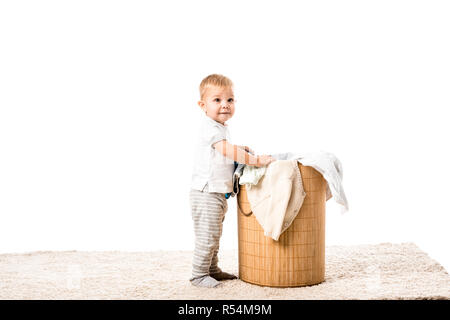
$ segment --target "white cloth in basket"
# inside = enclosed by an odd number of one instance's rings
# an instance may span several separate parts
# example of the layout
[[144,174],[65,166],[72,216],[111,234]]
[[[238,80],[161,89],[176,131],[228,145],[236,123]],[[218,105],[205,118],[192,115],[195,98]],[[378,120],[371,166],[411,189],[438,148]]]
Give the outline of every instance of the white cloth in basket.
[[343,170],[341,162],[334,154],[320,150],[316,152],[300,153],[295,153],[287,152],[289,153],[271,154],[272,157],[278,160],[288,160],[295,159],[303,165],[312,167],[322,174],[322,175],[327,182],[327,192],[326,199],[329,200],[332,196],[338,204],[341,205],[341,214],[349,210],[348,202],[343,187]]

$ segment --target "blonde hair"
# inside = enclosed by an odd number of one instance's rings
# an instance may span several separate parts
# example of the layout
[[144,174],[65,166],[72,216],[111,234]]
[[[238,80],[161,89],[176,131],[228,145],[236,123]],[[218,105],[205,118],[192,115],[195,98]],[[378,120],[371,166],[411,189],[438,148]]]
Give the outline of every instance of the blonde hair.
[[228,78],[227,77],[220,74],[210,74],[202,80],[199,87],[200,95],[200,99],[204,99],[203,98],[208,88],[212,86],[223,87],[221,88],[228,87],[233,87],[233,82]]

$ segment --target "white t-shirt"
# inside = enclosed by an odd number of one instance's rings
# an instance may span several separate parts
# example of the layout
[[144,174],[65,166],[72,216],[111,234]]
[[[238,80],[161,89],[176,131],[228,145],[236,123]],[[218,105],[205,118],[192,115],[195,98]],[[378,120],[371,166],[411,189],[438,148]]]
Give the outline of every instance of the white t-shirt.
[[196,147],[191,186],[193,189],[203,191],[204,187],[208,184],[208,192],[228,193],[233,191],[233,187],[234,161],[224,156],[211,145],[217,142],[223,140],[230,142],[229,135],[228,126],[222,124],[203,114],[198,142]]

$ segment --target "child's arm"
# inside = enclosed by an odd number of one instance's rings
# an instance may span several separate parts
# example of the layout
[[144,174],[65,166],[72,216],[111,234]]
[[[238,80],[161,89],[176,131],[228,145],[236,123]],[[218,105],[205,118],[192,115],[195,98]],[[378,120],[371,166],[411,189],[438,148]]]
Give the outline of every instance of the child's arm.
[[255,156],[249,153],[244,149],[246,147],[231,144],[226,140],[222,140],[213,144],[214,148],[226,157],[240,163],[252,166],[264,166],[275,160],[271,156],[265,155],[259,156]]
[[252,154],[254,154],[254,152],[250,147],[246,146],[243,146],[239,145],[236,147],[243,149],[249,153]]

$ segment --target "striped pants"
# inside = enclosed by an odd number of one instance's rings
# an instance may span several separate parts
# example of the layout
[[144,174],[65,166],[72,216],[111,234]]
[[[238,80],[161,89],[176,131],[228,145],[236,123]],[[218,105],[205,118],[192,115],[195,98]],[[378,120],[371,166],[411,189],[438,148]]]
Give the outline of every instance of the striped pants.
[[227,201],[224,193],[207,192],[191,189],[190,194],[191,215],[193,220],[195,237],[195,246],[193,260],[192,275],[191,280],[212,274],[222,271],[218,267],[218,259],[217,254],[218,252],[223,223],[228,207]]

